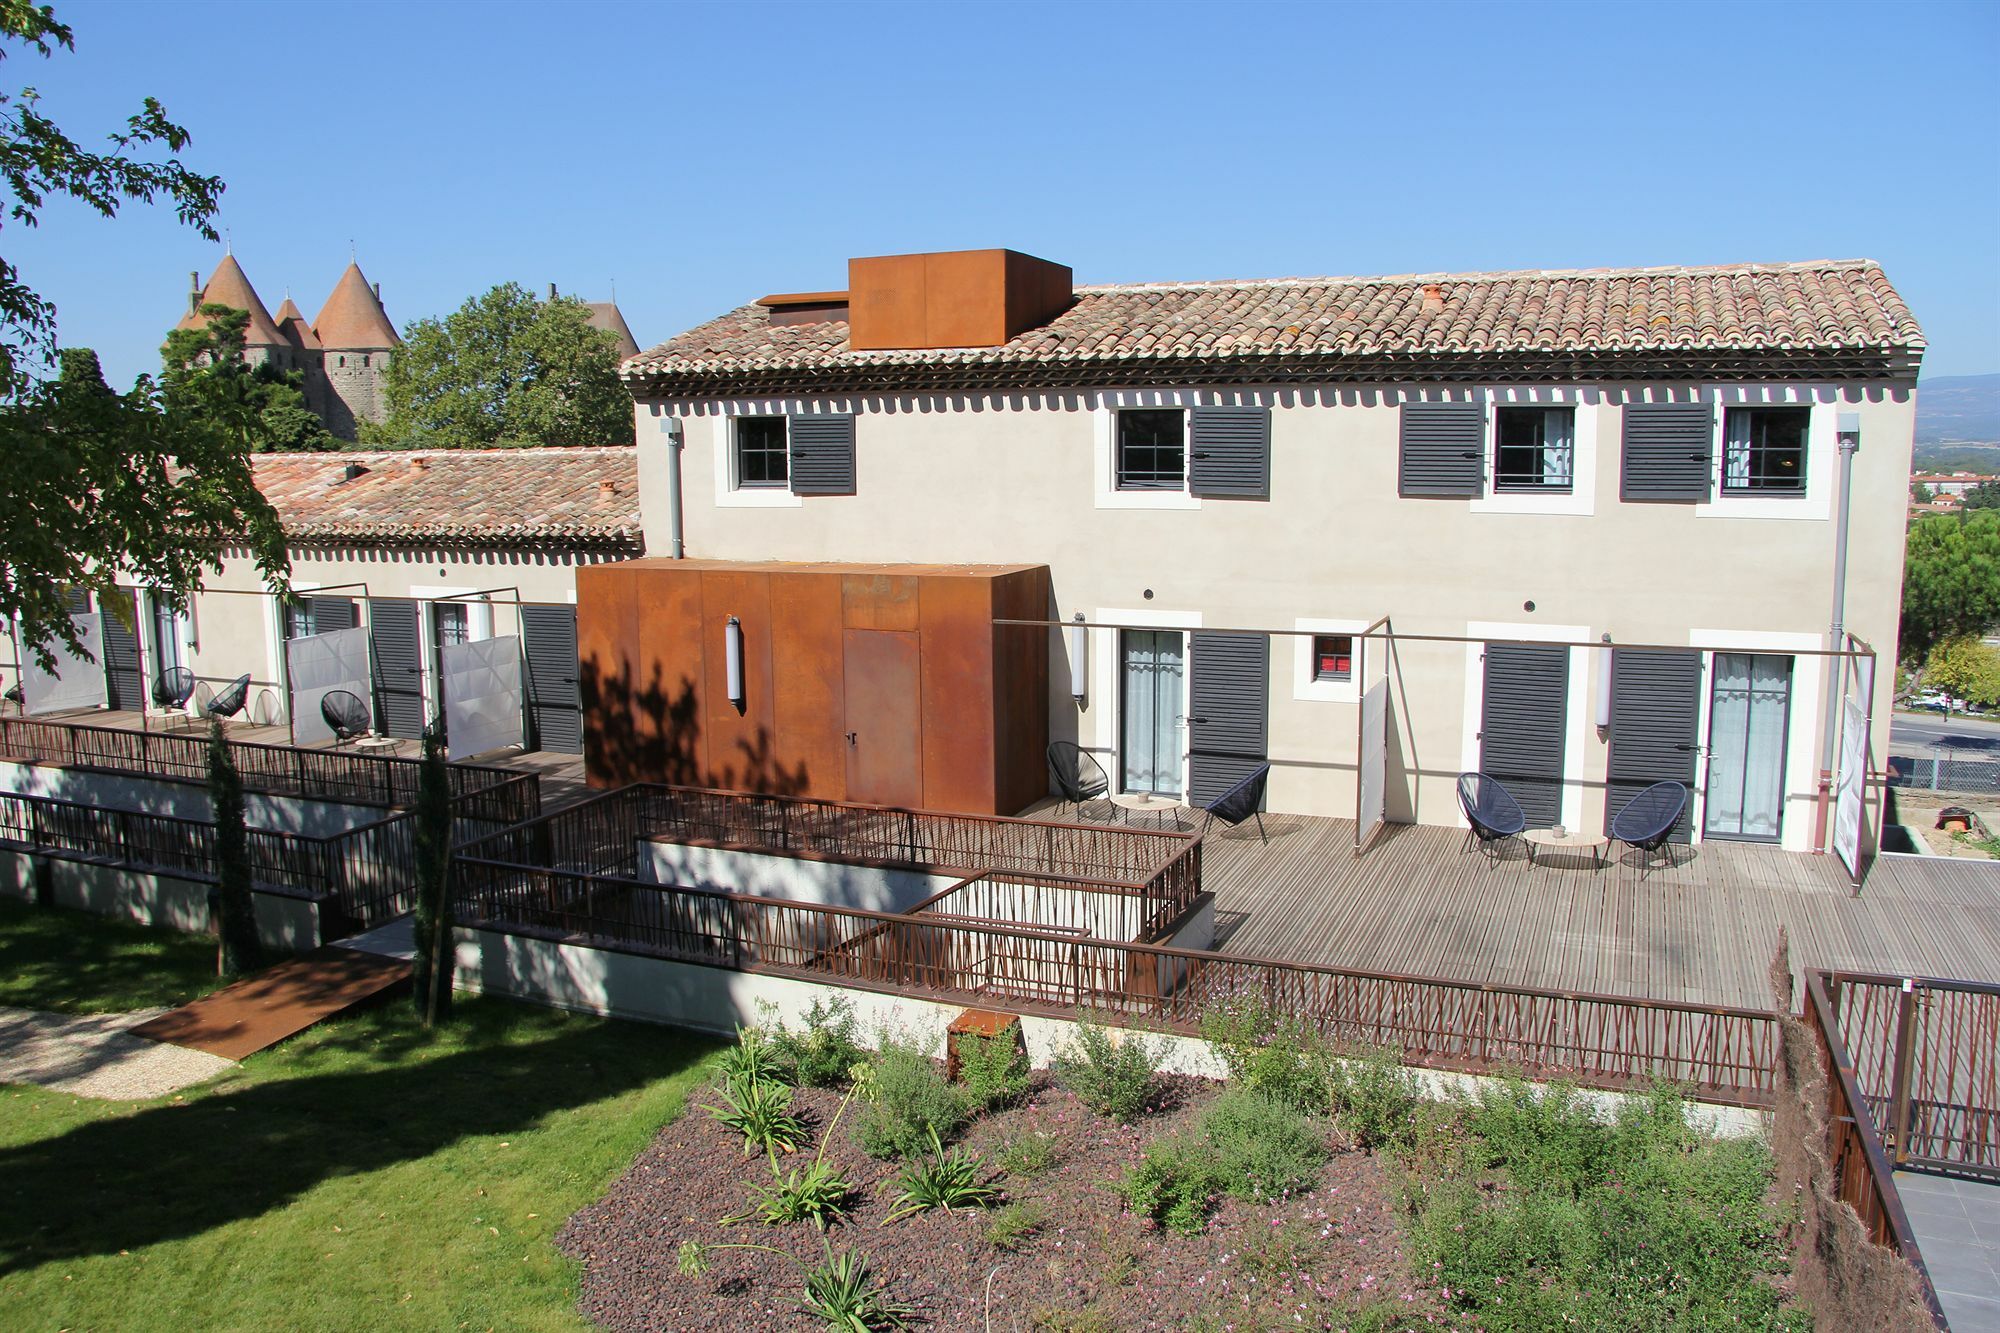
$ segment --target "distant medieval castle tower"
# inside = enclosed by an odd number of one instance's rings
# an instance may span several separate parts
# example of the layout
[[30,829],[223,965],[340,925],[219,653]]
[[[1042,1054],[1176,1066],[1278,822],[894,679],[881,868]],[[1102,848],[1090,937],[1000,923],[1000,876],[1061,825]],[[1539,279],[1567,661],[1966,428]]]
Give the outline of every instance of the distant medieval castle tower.
[[200,306],[214,303],[248,311],[245,358],[253,365],[265,362],[302,373],[305,401],[335,436],[352,440],[361,421],[380,422],[387,416],[385,376],[389,360],[402,342],[382,307],[378,288],[370,286],[356,263],[350,262],[322,307],[317,320],[309,324],[288,295],[273,319],[232,254],[226,254],[206,285],[191,289],[188,308],[176,328],[201,327]]
[[[205,286],[199,284],[199,273],[192,274],[188,308],[175,327],[198,328],[205,322],[198,312],[203,304],[217,304],[248,311],[245,358],[251,365],[271,362],[283,369],[301,372],[306,402],[337,438],[355,440],[359,422],[382,422],[389,415],[385,389],[387,366],[402,342],[381,305],[379,285],[370,285],[355,262],[350,262],[311,325],[288,295],[273,318],[233,256],[227,252]],[[637,354],[639,350],[616,302],[585,303],[591,325],[614,335],[620,360]],[[551,283],[550,300],[558,294]]]

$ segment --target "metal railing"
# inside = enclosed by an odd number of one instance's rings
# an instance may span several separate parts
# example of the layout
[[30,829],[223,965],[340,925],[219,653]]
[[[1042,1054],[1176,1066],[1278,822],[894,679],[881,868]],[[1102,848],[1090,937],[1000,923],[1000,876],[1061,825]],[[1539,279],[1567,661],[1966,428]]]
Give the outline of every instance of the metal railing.
[[1194,834],[1116,829],[1099,826],[933,812],[642,783],[608,792],[553,814],[505,829],[462,851],[498,863],[546,867],[584,874],[637,878],[638,842],[655,837],[692,845],[871,864],[999,872],[1066,878],[1135,893],[1146,902],[1138,935],[1145,936],[1170,924],[1192,906],[1200,890],[1200,841]]
[[793,973],[868,989],[1062,1016],[1088,1011],[1115,1021],[1179,1032],[1197,1032],[1203,1012],[1234,999],[1254,1001],[1306,1022],[1332,1042],[1398,1050],[1410,1064],[1475,1072],[1511,1069],[1603,1088],[1626,1088],[1668,1078],[1707,1101],[1762,1106],[1770,1102],[1777,1040],[1774,1018],[1765,1012],[1362,972],[1295,962],[1098,939],[1080,933],[944,915],[884,913],[681,887],[490,859],[490,848],[521,832],[462,847],[455,861],[454,908],[461,925],[737,970]]
[[1941,979],[1832,971],[1819,973],[1841,1041],[1852,1056],[1856,1082],[1893,1164],[1977,1175],[2000,1181],[2000,985]]
[[1827,1074],[1828,1159],[1834,1175],[1836,1198],[1852,1207],[1872,1241],[1897,1253],[1916,1271],[1924,1299],[1939,1329],[1946,1327],[1940,1305],[1917,1240],[1895,1186],[1893,1171],[1870,1112],[1870,1100],[1861,1090],[1856,1068],[1845,1043],[1826,971],[1808,971],[1805,980],[1804,1022],[1814,1039]]
[[[71,722],[0,716],[0,756],[193,781],[204,780],[207,770],[207,737],[199,732],[153,732]],[[417,759],[302,747],[230,741],[230,751],[246,790],[288,796],[403,807],[414,803],[421,761]],[[539,787],[536,775],[496,766],[452,764],[449,769],[454,802],[478,798],[486,809],[522,820],[539,813]],[[522,791],[533,786],[532,798]]]

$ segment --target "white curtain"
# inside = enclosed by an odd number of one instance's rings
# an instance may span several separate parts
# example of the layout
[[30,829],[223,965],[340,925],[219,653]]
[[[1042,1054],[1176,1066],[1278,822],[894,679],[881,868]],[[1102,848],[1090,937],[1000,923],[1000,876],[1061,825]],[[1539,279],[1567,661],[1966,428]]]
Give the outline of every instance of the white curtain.
[[1573,410],[1566,408],[1545,410],[1543,417],[1542,481],[1546,485],[1573,484],[1572,458],[1573,454]]
[[1747,487],[1750,481],[1753,416],[1750,412],[1737,411],[1726,413],[1725,485],[1733,489]]
[[1129,631],[1124,634],[1124,720],[1121,762],[1124,790],[1179,795],[1180,755],[1179,732],[1182,677],[1182,636],[1177,632]]
[[1713,835],[1776,839],[1781,829],[1785,749],[1791,661],[1789,657],[1717,653],[1714,666],[1705,830]]

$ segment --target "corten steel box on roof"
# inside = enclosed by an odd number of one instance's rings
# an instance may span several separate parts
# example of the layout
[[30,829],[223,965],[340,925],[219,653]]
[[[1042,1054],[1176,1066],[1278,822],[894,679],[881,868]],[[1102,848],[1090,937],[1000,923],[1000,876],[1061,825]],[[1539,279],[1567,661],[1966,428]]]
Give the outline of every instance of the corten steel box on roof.
[[852,350],[931,349],[1001,346],[1020,333],[1045,323],[1068,308],[1074,298],[1071,269],[1011,250],[994,249],[851,259],[849,263],[849,345]]
[[[653,781],[970,813],[1013,814],[1045,795],[1049,671],[1044,630],[994,625],[996,619],[1046,619],[1051,597],[1047,567],[753,563],[652,558],[578,569],[578,633],[587,779],[598,788]],[[740,711],[728,693],[725,633],[731,615],[742,625],[744,698]]]

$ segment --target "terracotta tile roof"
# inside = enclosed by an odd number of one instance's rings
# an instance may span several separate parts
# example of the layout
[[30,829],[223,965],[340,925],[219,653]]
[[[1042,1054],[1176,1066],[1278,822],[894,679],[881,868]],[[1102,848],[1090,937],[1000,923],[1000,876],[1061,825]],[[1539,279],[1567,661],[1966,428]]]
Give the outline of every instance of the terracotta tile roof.
[[[218,304],[249,312],[250,319],[246,331],[246,346],[282,346],[287,342],[233,255],[226,254],[201,291],[199,304]],[[208,321],[196,311],[190,311],[177,322],[176,329],[203,328]]]
[[273,318],[281,333],[292,346],[301,350],[318,350],[321,345],[309,324],[288,294]]
[[1565,365],[1601,361],[1694,363],[1762,353],[1828,361],[1840,354],[1912,360],[1926,345],[1913,316],[1875,261],[1850,260],[1702,268],[1616,269],[1081,286],[1069,311],[997,348],[858,352],[847,350],[847,322],[772,325],[766,307],[748,304],[639,355],[624,366],[625,379],[654,391],[695,393],[778,379],[893,383],[901,370],[913,381],[944,381],[954,369],[987,381],[1115,382],[1122,370],[1163,365],[1276,369],[1294,378],[1337,377],[1363,360],[1390,360],[1420,377],[1428,366],[1561,360]]
[[388,349],[400,346],[401,341],[372,288],[355,263],[350,262],[314,322],[314,332],[325,349],[364,350]]
[[[252,461],[257,486],[278,511],[284,530],[295,541],[498,546],[555,544],[636,552],[644,548],[638,500],[637,448],[630,447],[375,451],[254,455]],[[350,464],[366,470],[350,480],[346,474]]]

